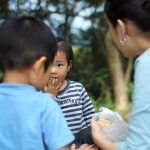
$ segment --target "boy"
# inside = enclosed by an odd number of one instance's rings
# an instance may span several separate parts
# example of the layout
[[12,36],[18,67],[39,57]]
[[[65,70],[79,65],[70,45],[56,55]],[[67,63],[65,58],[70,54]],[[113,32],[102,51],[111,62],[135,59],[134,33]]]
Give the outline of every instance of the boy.
[[[72,48],[70,44],[64,40],[60,38],[56,38],[57,42],[57,52],[53,62],[50,69],[50,79],[48,83],[44,88],[44,92],[48,93],[54,96],[55,100],[57,101],[61,108],[67,122],[72,132],[77,138],[78,139],[83,139],[78,142],[84,143],[93,144],[92,137],[91,139],[90,132],[90,127],[89,129],[91,119],[93,114],[95,113],[94,107],[85,89],[82,84],[77,82],[66,79],[67,72],[71,69],[73,62],[73,53]],[[77,147],[81,145],[78,143],[76,143]],[[83,138],[80,137],[82,136]]]
[[28,16],[24,16],[19,18],[10,19],[2,23],[0,27],[0,68],[4,74],[3,83],[0,84],[0,149],[3,150],[48,150],[71,150],[67,145],[75,139],[68,127],[59,107],[55,101],[47,95],[36,91],[40,89],[48,82],[50,74],[49,73],[50,65],[54,58],[56,51],[56,41],[53,34],[47,25],[41,21],[33,17]]

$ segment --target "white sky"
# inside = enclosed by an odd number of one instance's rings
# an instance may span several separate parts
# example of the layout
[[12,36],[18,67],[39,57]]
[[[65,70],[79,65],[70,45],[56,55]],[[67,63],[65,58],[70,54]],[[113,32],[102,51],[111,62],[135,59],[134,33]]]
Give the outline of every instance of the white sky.
[[84,20],[82,17],[76,17],[73,22],[72,25],[73,28],[80,28],[84,30],[88,28],[90,25],[91,27],[91,22],[89,21]]
[[[91,22],[87,20],[85,20],[81,17],[84,16],[86,16],[91,14],[94,10],[93,8],[89,8],[85,9],[78,14],[80,15],[74,18],[76,19],[74,19],[72,24],[72,28],[76,29],[79,28],[84,30],[91,26]],[[34,9],[36,5],[35,5],[37,0],[31,0],[31,4],[27,3],[26,2],[26,6],[21,5],[18,7],[28,7],[30,5],[31,8]],[[14,9],[15,8],[16,9],[15,3],[10,3],[10,8]],[[50,10],[52,10],[52,7],[50,7]],[[62,19],[61,16],[60,19]]]

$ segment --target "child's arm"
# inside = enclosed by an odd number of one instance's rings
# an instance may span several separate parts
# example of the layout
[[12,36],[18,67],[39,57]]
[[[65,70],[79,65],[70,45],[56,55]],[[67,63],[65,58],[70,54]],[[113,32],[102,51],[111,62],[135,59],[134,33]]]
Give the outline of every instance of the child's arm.
[[48,93],[55,97],[56,97],[59,91],[60,85],[61,87],[61,82],[58,82],[58,79],[52,78],[50,78],[48,83],[47,84],[46,86],[45,84],[44,91],[46,93]]
[[40,115],[41,119],[41,131],[38,131],[41,133],[42,131],[43,140],[44,144],[47,148],[49,150],[60,149],[70,143],[74,140],[74,137],[71,131],[68,126],[66,121],[59,106],[57,105],[59,104],[48,96],[49,95],[43,94],[43,98],[45,102],[43,105],[44,105],[42,109],[43,110]]

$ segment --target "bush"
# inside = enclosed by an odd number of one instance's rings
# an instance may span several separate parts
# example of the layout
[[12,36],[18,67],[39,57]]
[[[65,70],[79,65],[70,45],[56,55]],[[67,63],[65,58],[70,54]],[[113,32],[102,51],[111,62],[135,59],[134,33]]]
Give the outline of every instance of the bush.
[[2,82],[3,78],[3,74],[0,70],[0,82]]

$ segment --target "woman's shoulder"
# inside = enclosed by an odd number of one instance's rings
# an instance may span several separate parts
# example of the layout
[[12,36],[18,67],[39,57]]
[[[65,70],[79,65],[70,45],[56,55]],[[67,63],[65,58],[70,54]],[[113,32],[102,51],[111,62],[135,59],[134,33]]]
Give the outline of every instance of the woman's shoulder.
[[146,67],[148,65],[149,67],[150,59],[150,48],[148,49],[141,54],[141,55],[136,58],[135,63],[135,67],[138,65],[142,65]]

